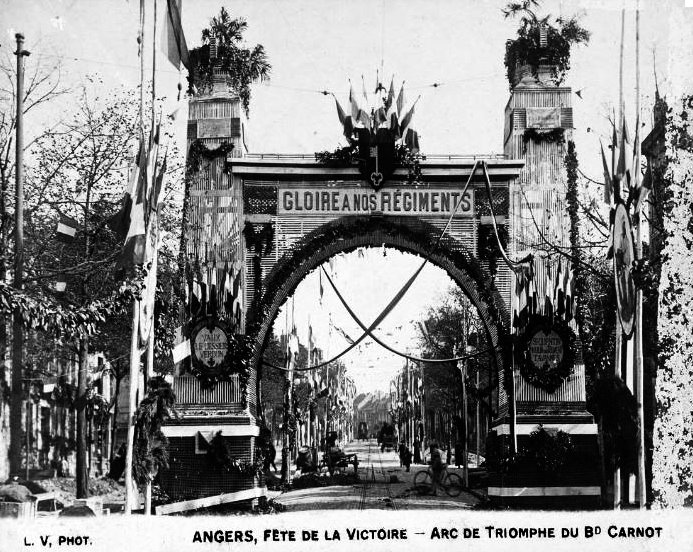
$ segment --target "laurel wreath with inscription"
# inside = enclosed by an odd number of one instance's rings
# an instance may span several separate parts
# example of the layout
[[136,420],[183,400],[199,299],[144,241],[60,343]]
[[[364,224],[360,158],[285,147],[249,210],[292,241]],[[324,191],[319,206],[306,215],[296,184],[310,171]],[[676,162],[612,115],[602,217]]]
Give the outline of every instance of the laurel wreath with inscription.
[[[515,361],[523,378],[532,385],[551,393],[555,392],[572,372],[575,360],[575,333],[563,319],[557,317],[553,320],[541,315],[534,315],[530,319],[524,333],[516,337],[515,345]],[[532,350],[533,339],[536,348],[536,341],[542,338],[550,340],[552,335],[560,339],[562,354],[537,362],[537,358],[543,356]]]

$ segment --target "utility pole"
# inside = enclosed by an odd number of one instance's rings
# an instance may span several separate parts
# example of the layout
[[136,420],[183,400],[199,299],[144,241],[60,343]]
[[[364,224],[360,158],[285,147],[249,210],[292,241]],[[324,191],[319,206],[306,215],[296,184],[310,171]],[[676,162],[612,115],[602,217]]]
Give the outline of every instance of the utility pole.
[[[23,135],[24,95],[24,58],[31,54],[23,48],[24,37],[20,32],[15,35],[17,47],[15,54],[17,58],[16,115],[16,135],[15,142],[16,150],[15,173],[15,209],[14,288],[18,291],[23,290],[24,250],[23,225],[24,192],[23,187],[24,176],[23,161],[24,140]],[[21,310],[17,307],[14,312],[13,321],[11,394],[10,429],[10,472],[19,473],[21,465],[22,403],[23,389],[23,371],[24,357],[23,353],[24,339]]]
[[[138,491],[132,476],[132,471],[134,452],[134,418],[138,400],[138,390],[141,353],[139,349],[139,299],[133,299],[132,306],[132,328],[130,348],[130,362],[128,400],[129,404],[128,413],[128,423],[125,471],[125,498],[124,515],[130,515],[138,497]],[[145,18],[145,0],[140,0],[140,25],[138,38],[140,58],[140,104],[139,108],[140,122],[140,139],[144,138],[144,40]]]
[[[639,286],[636,290],[636,321],[635,344],[635,396],[638,403],[638,440],[637,447],[638,455],[637,496],[639,509],[644,509],[647,502],[645,465],[644,416],[643,345],[642,325],[643,321],[643,293]],[[640,75],[639,52],[639,4],[636,9],[636,104],[637,124],[640,125]],[[637,202],[638,211],[635,215],[637,222],[636,245],[636,258],[641,260],[643,256],[642,233],[642,204]],[[640,179],[640,167],[641,145],[639,129],[637,127],[635,136],[636,140],[635,189],[638,190],[641,184]]]
[[[293,406],[292,394],[293,380],[294,351],[291,344],[287,343],[288,352],[286,366],[287,370],[286,375],[284,402],[283,429],[282,464],[282,482],[291,485],[291,459],[290,452],[291,448],[290,437],[291,428],[290,423]],[[291,340],[290,336],[287,340]]]

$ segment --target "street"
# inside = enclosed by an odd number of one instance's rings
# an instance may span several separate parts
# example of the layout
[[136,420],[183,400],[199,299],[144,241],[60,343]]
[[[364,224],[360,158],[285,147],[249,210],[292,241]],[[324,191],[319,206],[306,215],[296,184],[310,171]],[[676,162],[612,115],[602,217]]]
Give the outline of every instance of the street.
[[[424,495],[413,489],[412,482],[416,472],[427,467],[423,465],[412,465],[409,474],[399,463],[399,458],[395,451],[381,452],[376,440],[372,439],[368,441],[352,441],[343,448],[346,454],[357,454],[359,459],[359,483],[347,486],[331,486],[296,490],[282,493],[270,493],[269,497],[289,511],[301,511],[334,509],[353,510],[377,509],[382,510],[401,510],[424,509],[447,510],[470,509],[479,503],[479,499],[471,494],[463,491],[458,497],[452,498],[439,489],[438,496]],[[453,467],[449,470],[461,474],[461,471]]]

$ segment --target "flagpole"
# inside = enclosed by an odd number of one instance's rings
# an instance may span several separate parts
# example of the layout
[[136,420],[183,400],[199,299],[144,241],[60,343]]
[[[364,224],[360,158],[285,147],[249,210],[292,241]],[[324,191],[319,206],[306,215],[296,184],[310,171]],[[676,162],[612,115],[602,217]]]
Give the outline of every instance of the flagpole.
[[[140,353],[138,345],[139,329],[139,300],[133,299],[133,311],[130,358],[128,426],[125,471],[125,496],[124,515],[131,515],[135,499],[134,482],[132,476],[134,437],[134,417],[136,406],[139,375]],[[144,135],[144,36],[145,0],[140,0],[140,25],[138,41],[139,45],[140,67],[140,140]]]
[[[637,479],[638,483],[637,492],[639,509],[644,509],[646,502],[646,488],[644,426],[644,404],[643,341],[642,328],[643,318],[642,314],[643,302],[642,289],[638,287],[636,291],[636,322],[635,345],[635,394],[638,404],[638,472]],[[639,194],[640,184],[640,168],[641,144],[639,136],[640,122],[640,75],[639,52],[639,1],[636,5],[636,117],[637,125],[635,133],[636,146],[635,175],[635,189]],[[637,220],[636,239],[636,257],[639,261],[643,257],[642,234],[642,202],[638,201],[636,207],[637,211],[635,215]]]

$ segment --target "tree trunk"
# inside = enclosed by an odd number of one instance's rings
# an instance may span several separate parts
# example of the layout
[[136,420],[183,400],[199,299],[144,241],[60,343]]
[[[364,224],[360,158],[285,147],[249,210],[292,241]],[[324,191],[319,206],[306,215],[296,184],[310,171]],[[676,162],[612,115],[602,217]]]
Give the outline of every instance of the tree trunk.
[[113,400],[114,404],[113,408],[111,432],[110,449],[108,453],[109,461],[112,461],[114,457],[117,433],[117,418],[119,411],[119,400],[122,377],[120,374],[120,360],[118,360],[116,366],[117,374],[115,378],[115,387]]
[[87,382],[88,360],[88,339],[84,337],[79,340],[79,360],[78,383],[77,398],[76,402],[77,408],[76,462],[76,498],[80,499],[89,497],[88,480],[87,451],[86,426],[86,398]]

